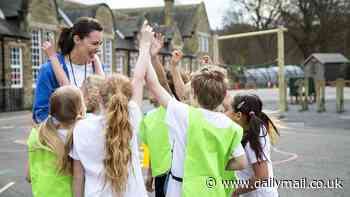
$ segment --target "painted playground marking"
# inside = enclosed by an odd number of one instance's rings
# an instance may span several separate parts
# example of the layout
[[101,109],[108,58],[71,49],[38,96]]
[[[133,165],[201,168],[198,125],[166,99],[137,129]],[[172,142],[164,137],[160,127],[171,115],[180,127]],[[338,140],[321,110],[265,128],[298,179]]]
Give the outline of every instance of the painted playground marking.
[[9,183],[2,188],[0,190],[0,194],[1,194],[7,190],[15,184],[15,182],[11,182]]
[[338,118],[345,120],[350,120],[350,116],[341,116]]
[[298,157],[299,156],[295,153],[288,152],[280,150],[274,147],[272,147],[272,149],[273,151],[281,154],[284,155],[290,156],[289,158],[281,160],[275,161],[273,161],[274,166],[275,165],[278,165],[292,161],[297,159]]
[[25,115],[19,115],[14,117],[6,118],[0,118],[0,121],[16,121],[20,119],[25,119],[29,117],[27,114]]
[[24,139],[18,139],[20,140],[15,140],[14,143],[22,145],[27,145],[26,140]]
[[0,128],[1,129],[7,130],[5,129],[12,129],[16,127],[12,126],[3,126],[1,127]]
[[11,169],[6,169],[4,170],[0,170],[0,176],[9,175],[15,174],[15,171]]

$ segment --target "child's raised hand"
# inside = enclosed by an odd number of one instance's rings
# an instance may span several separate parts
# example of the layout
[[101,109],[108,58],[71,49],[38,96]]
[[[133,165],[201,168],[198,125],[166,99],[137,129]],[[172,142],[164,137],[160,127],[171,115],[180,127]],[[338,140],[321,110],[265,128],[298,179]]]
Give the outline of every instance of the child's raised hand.
[[150,47],[152,42],[153,42],[154,36],[153,28],[148,25],[148,21],[146,20],[143,24],[141,30],[140,46],[141,48],[144,47],[148,47],[148,48]]
[[182,51],[178,50],[174,50],[172,53],[171,64],[175,66],[180,62],[183,56],[183,55]]
[[161,33],[157,33],[156,32],[155,37],[152,42],[150,52],[151,50],[151,56],[156,56],[164,45],[164,37]]
[[54,46],[51,42],[47,41],[46,40],[43,44],[42,48],[47,56],[47,57],[51,58],[50,57],[56,56],[56,51]]

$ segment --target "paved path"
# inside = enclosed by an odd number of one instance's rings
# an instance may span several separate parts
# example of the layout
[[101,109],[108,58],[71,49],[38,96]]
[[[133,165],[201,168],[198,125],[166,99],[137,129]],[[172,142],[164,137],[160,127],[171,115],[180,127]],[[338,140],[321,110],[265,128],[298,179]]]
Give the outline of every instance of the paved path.
[[[315,179],[326,180],[332,180],[337,178],[343,180],[343,189],[301,189],[279,188],[280,197],[298,197],[302,196],[311,197],[324,197],[335,196],[342,197],[349,196],[350,190],[350,123],[350,89],[345,89],[345,106],[346,112],[342,114],[335,113],[335,105],[334,88],[327,88],[326,93],[326,102],[327,112],[323,113],[316,113],[315,106],[311,106],[309,112],[298,112],[299,106],[295,106],[290,105],[290,109],[284,116],[280,124],[281,138],[272,153],[275,176],[278,180],[299,179],[305,178],[309,181]],[[28,112],[16,112],[14,113],[4,113],[0,114],[0,197],[31,197],[30,185],[25,182],[24,177],[24,169],[26,158],[26,147],[24,144],[31,127],[31,114]],[[269,112],[277,110],[277,98],[278,93],[276,89],[265,89],[254,91],[262,97],[266,108]],[[152,107],[146,102],[143,106],[145,112]],[[235,91],[231,94],[235,94],[243,91]]]

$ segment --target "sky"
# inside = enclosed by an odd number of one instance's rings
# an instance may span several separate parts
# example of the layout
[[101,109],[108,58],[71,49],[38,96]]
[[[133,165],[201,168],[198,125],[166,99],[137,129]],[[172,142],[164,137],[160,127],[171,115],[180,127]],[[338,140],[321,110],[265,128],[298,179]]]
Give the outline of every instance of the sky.
[[[208,14],[210,25],[212,29],[216,29],[220,27],[222,24],[222,18],[223,14],[225,11],[229,6],[229,4],[230,0],[175,0],[175,4],[188,4],[199,3],[203,1],[205,2],[206,7]],[[128,8],[143,7],[162,6],[164,5],[163,0],[72,0],[74,1],[89,4],[101,3],[105,3],[109,5],[112,9],[117,8]]]

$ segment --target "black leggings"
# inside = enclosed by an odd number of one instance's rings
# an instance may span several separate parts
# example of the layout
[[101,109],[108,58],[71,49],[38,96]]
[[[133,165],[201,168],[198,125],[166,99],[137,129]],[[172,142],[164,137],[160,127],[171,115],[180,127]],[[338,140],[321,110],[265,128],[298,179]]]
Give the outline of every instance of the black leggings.
[[167,175],[168,174],[163,174],[165,175],[162,175],[155,177],[155,197],[165,197],[164,189],[164,185],[166,181]]

